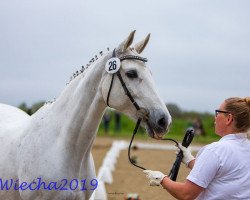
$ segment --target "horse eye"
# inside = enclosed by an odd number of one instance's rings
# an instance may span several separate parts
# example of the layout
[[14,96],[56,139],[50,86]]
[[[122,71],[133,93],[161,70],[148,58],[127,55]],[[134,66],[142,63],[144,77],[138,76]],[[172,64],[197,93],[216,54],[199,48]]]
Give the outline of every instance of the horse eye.
[[126,71],[126,76],[129,78],[133,79],[134,78],[138,78],[138,75],[136,70],[132,70],[127,72]]

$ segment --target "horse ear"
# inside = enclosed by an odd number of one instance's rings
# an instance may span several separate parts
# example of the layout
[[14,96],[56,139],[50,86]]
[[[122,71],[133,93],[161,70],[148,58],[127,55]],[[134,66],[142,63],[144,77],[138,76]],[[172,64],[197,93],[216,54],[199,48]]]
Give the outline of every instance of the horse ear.
[[124,41],[119,45],[118,49],[122,51],[120,52],[124,52],[132,43],[134,38],[134,33],[135,35],[136,30],[135,30],[131,32],[125,41]]
[[139,53],[140,54],[144,49],[146,46],[150,38],[150,32],[145,39],[135,45],[134,47],[138,54]]

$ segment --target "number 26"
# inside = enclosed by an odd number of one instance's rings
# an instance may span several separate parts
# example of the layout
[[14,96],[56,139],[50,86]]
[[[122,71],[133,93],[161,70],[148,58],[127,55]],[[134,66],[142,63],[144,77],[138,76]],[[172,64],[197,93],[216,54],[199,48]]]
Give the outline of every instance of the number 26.
[[114,60],[115,61],[110,61],[109,64],[109,71],[115,70],[116,68],[116,61]]

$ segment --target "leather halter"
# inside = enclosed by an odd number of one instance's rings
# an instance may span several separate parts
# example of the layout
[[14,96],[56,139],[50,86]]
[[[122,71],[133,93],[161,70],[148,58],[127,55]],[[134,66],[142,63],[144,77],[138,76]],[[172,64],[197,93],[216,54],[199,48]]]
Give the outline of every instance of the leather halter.
[[[136,108],[137,112],[138,119],[129,145],[128,152],[128,157],[131,164],[143,170],[145,170],[147,169],[143,167],[138,165],[133,162],[130,156],[130,152],[132,144],[135,134],[136,134],[142,120],[148,125],[149,129],[153,132],[153,130],[148,121],[148,111],[143,108],[140,108],[140,107],[134,99],[127,87],[121,75],[119,69],[116,73],[112,74],[112,77],[109,90],[108,93],[106,102],[109,107],[109,99],[112,87],[115,74],[117,74],[118,77],[124,90],[126,95],[127,95],[134,106]],[[121,57],[120,56],[120,61],[127,60],[139,60],[145,62],[149,61],[145,58],[138,56],[130,55],[126,55]],[[161,139],[163,140],[169,140],[175,142],[178,147],[178,142],[173,139],[167,138]],[[116,53],[114,48],[112,55],[112,57],[116,57]]]

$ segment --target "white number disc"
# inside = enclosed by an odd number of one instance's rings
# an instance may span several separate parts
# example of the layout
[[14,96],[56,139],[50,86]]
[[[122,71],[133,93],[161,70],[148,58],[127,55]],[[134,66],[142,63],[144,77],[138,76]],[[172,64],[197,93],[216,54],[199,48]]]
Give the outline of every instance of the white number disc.
[[118,70],[119,72],[120,66],[120,59],[116,57],[112,57],[114,58],[110,58],[107,62],[105,66],[105,70],[109,73],[112,74],[117,72]]

